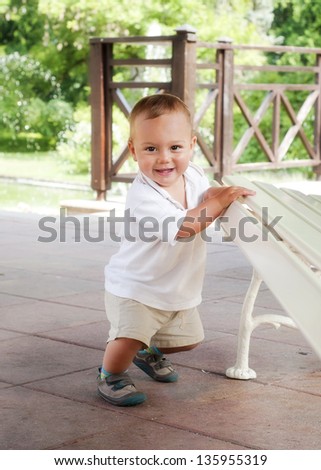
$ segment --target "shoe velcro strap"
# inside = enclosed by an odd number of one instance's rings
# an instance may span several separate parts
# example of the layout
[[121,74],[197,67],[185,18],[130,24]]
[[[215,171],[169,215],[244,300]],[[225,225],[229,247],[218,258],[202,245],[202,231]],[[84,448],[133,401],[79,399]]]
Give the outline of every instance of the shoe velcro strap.
[[157,371],[157,369],[170,368],[172,370],[173,370],[171,362],[165,358],[163,358],[158,362],[154,366]]
[[164,355],[151,354],[145,358],[146,363],[148,364],[155,363],[151,366],[156,370],[162,369],[164,368],[168,368],[171,370],[173,370],[172,364],[171,364],[170,360],[169,360],[162,356]]
[[132,380],[128,374],[114,374],[107,377],[106,380],[109,385],[114,385],[119,384],[121,387],[122,388],[128,385],[133,385],[133,381]]

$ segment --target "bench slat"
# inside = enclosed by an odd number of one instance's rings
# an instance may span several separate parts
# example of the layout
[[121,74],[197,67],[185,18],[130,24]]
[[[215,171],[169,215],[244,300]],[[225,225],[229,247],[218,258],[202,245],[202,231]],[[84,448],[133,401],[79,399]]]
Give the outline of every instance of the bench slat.
[[317,203],[321,205],[321,195],[311,195],[312,198],[316,201],[317,201]]
[[302,192],[295,190],[287,188],[281,188],[282,191],[288,194],[295,199],[314,211],[318,214],[321,215],[321,200],[320,202],[313,198],[312,196],[304,194]]
[[[296,215],[298,216],[299,220],[305,220],[309,224],[315,227],[316,229],[321,231],[321,216],[315,211],[311,207],[307,207],[304,203],[296,198],[295,199],[291,193],[286,193],[280,189],[272,185],[266,183],[260,182],[255,181],[254,184],[276,199],[280,203],[290,210]],[[321,238],[321,232],[320,235]]]
[[256,191],[256,195],[245,199],[247,206],[260,218],[262,215],[262,208],[268,208],[267,223],[271,223],[275,217],[281,216],[281,218],[274,227],[275,232],[279,234],[281,238],[285,240],[289,243],[300,253],[305,257],[310,264],[321,270],[321,226],[319,227],[308,218],[302,217],[298,213],[294,208],[294,203],[292,206],[286,205],[282,199],[278,200],[274,194],[273,196],[267,192],[265,187],[255,184],[240,176],[228,176],[223,178],[224,184],[231,185],[243,186]]

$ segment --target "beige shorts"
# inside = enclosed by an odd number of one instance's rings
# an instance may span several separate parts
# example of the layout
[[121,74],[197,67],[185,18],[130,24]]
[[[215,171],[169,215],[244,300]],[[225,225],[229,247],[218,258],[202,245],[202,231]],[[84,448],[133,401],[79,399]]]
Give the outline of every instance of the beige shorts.
[[204,338],[204,333],[202,324],[196,307],[189,309],[174,312],[161,310],[147,306],[134,300],[116,296],[106,291],[105,296],[105,304],[107,317],[110,323],[110,328],[108,341],[122,337],[135,339],[141,342],[147,346],[154,345],[160,348],[187,346],[201,342]]

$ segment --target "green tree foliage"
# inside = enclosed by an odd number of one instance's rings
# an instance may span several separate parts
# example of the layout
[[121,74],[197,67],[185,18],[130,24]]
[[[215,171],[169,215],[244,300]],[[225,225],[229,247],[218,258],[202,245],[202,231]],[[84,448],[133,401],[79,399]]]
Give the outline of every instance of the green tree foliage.
[[72,109],[70,105],[62,100],[60,86],[51,72],[47,70],[36,60],[24,55],[15,52],[4,56],[0,56],[0,126],[2,133],[6,135],[9,140],[15,140],[23,135],[29,135],[29,143],[32,147],[31,134],[38,134],[43,136],[49,145],[55,145],[59,133],[72,122]]
[[272,33],[276,35],[281,43],[285,45],[291,45],[307,47],[321,47],[321,38],[320,34],[321,22],[321,5],[319,1],[313,0],[278,0],[275,2],[274,15],[274,20],[272,24]]
[[2,10],[3,14],[0,18],[0,25],[1,43],[6,45],[6,53],[18,52],[22,55],[28,54],[34,44],[41,42],[44,34],[45,15],[38,12],[38,0],[30,0],[26,1],[20,0],[2,1]]
[[189,22],[197,30],[199,38],[206,41],[216,41],[218,37],[227,35],[232,37],[235,43],[266,43],[268,39],[267,35],[272,9],[272,0],[206,0],[132,0],[99,0],[25,0],[9,0],[0,21],[1,43],[6,45],[5,51],[9,53],[16,51],[23,55],[28,54],[50,70],[60,84],[65,100],[75,103],[87,99],[89,91],[88,86],[88,61],[90,37],[105,37],[130,36],[152,34],[151,25],[157,24],[162,35],[173,34],[176,27]]

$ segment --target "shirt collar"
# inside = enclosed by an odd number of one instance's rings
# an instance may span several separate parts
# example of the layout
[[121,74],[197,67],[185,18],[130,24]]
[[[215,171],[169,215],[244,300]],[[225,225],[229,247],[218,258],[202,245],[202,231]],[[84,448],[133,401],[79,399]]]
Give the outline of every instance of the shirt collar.
[[[137,174],[137,178],[144,184],[146,184],[150,186],[166,199],[173,203],[177,208],[186,210],[184,208],[179,202],[172,198],[172,196],[164,189],[154,181],[150,178],[145,175],[140,169]],[[185,174],[184,172],[184,176],[186,176]]]

